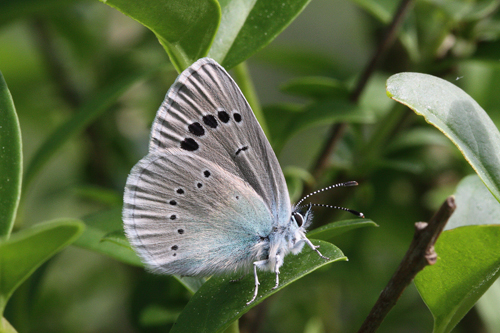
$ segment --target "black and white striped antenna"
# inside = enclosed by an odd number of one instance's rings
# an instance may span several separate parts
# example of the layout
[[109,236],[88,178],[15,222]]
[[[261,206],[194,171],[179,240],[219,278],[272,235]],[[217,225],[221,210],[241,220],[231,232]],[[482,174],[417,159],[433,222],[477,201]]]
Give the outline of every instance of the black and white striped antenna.
[[[359,184],[355,181],[347,181],[349,182],[340,183],[332,185],[316,191],[310,193],[301,199],[300,198],[299,202],[294,206],[299,207],[302,202],[306,199],[314,195],[334,188],[343,187],[357,186]],[[351,213],[356,216],[364,218],[364,214],[344,207],[335,206],[323,204],[313,204],[311,203],[308,205],[330,208],[343,210]]]

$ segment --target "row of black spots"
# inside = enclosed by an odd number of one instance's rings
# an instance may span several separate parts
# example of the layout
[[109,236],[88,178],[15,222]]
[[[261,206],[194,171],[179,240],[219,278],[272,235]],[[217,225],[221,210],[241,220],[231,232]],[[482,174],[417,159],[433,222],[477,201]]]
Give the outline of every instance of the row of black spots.
[[[188,127],[188,131],[192,134],[198,137],[205,135],[205,130],[200,122],[192,122]],[[199,144],[192,138],[185,138],[180,145],[182,149],[189,151],[195,151],[199,149]],[[207,126],[213,129],[218,128],[218,123],[216,117],[212,115],[206,115],[202,117],[203,123]],[[223,123],[227,123],[230,121],[230,117],[228,113],[224,110],[219,110],[217,114],[218,119]],[[234,120],[238,123],[242,121],[241,113],[235,112],[234,111],[233,116]]]

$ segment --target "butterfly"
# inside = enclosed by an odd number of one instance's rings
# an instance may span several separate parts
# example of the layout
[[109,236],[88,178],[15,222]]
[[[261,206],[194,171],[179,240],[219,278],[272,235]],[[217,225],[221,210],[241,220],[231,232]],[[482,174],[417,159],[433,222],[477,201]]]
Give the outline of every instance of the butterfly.
[[[202,58],[181,73],[167,93],[152,125],[148,154],[133,167],[125,185],[123,216],[125,232],[129,241],[147,268],[153,272],[186,276],[206,276],[253,271],[255,280],[254,294],[248,305],[258,296],[258,270],[275,272],[277,289],[280,270],[288,253],[298,254],[306,244],[321,257],[327,260],[306,236],[306,230],[312,221],[311,204],[305,212],[299,205],[292,206],[282,170],[270,144],[241,91],[225,69],[212,59]],[[358,183],[348,182],[334,186],[350,186]]]

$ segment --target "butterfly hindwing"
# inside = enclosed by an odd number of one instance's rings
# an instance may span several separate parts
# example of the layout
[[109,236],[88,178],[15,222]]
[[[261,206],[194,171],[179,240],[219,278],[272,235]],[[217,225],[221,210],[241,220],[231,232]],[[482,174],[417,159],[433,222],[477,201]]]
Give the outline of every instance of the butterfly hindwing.
[[169,91],[157,114],[151,133],[150,152],[159,152],[173,148],[178,148],[186,153],[206,159],[248,183],[263,200],[271,212],[274,225],[284,225],[289,222],[291,206],[285,181],[278,161],[265,135],[257,121],[251,109],[237,85],[223,68],[211,59],[205,58],[199,60],[182,73]]
[[198,156],[177,148],[170,148],[157,152],[153,152],[141,160],[132,170],[127,182],[124,198],[124,208],[123,215],[126,233],[132,244],[148,267],[152,270],[169,274],[192,275],[209,275],[226,271],[234,271],[250,266],[251,261],[262,254],[256,253],[259,242],[271,232],[273,218],[266,204],[250,185],[236,175],[226,171],[217,164]]

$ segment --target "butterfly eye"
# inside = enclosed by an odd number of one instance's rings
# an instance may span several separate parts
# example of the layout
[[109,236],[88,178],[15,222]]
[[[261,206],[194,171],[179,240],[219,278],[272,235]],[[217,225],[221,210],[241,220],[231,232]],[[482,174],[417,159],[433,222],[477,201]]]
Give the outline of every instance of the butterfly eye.
[[299,228],[300,227],[302,226],[304,221],[303,216],[299,213],[296,212],[292,213],[292,214]]

